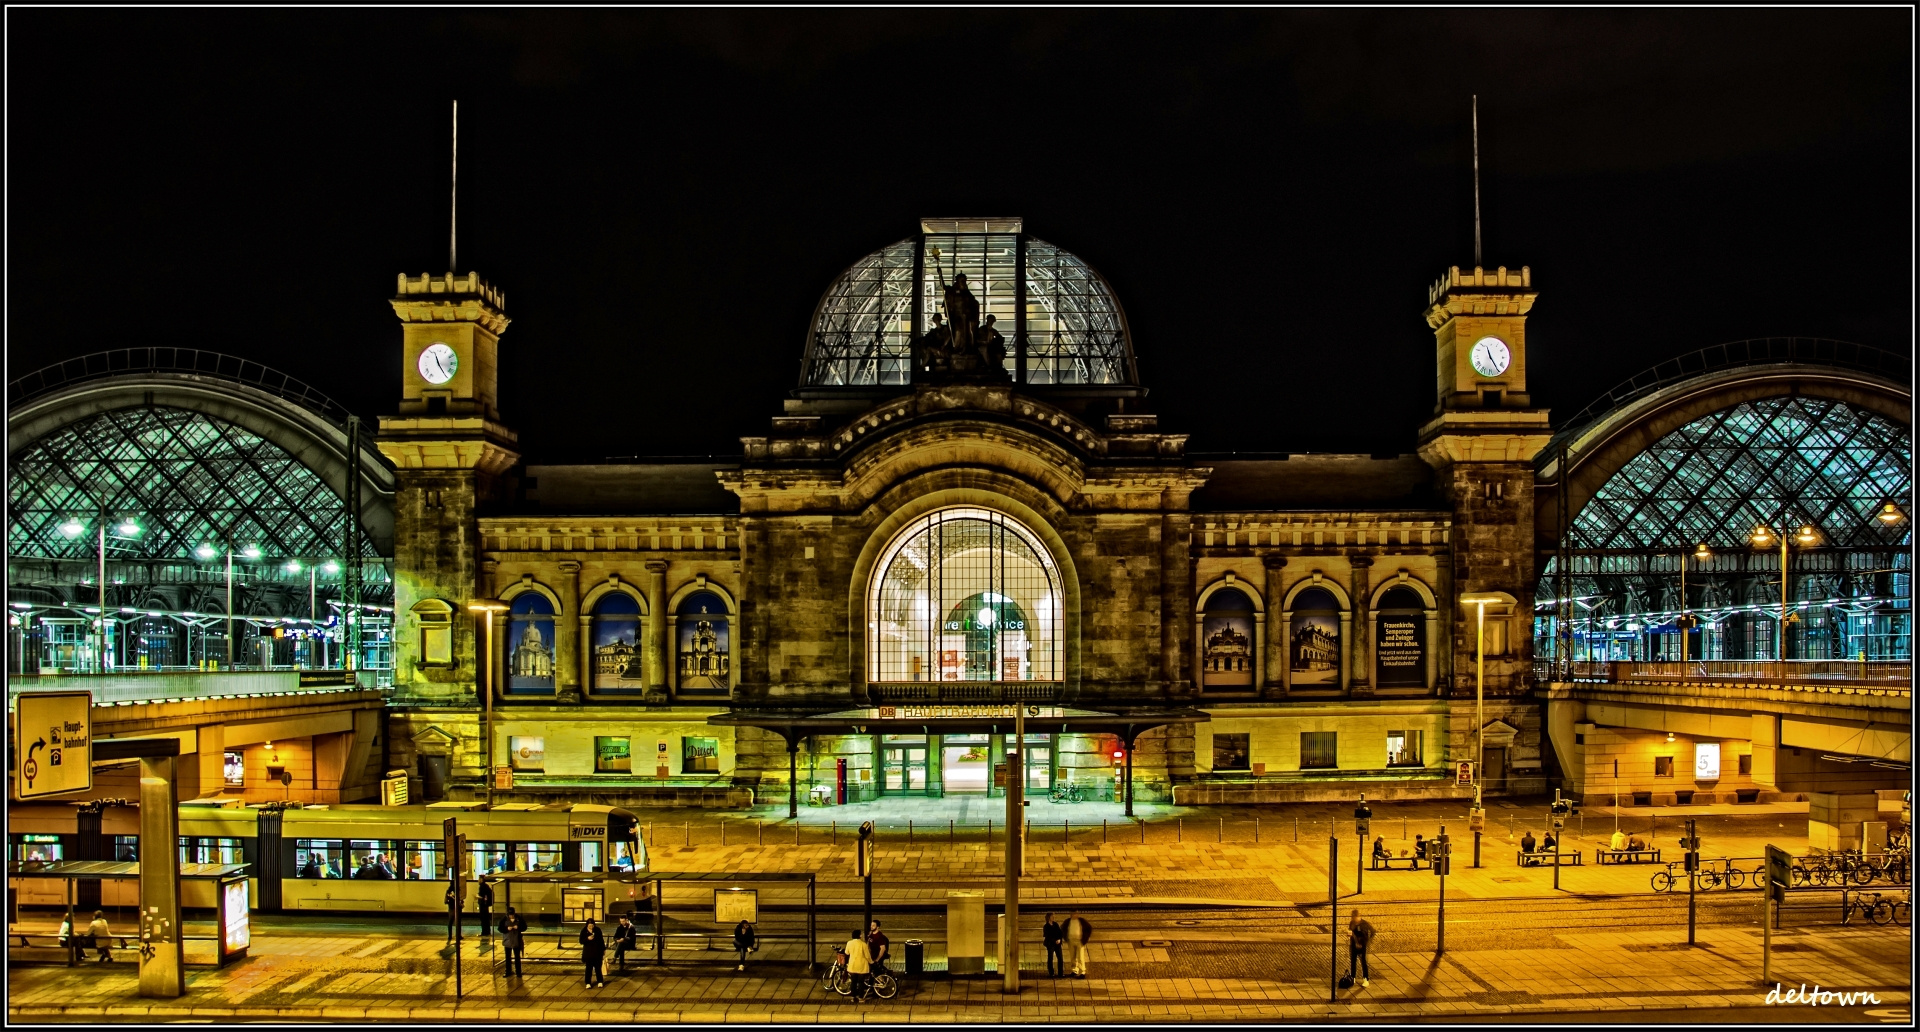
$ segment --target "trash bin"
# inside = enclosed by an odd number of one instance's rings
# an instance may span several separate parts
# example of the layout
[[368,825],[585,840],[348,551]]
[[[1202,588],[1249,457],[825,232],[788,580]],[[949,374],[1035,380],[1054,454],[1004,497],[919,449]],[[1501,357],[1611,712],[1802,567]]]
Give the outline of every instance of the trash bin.
[[905,941],[905,972],[910,975],[921,975],[924,971],[924,940],[910,939]]

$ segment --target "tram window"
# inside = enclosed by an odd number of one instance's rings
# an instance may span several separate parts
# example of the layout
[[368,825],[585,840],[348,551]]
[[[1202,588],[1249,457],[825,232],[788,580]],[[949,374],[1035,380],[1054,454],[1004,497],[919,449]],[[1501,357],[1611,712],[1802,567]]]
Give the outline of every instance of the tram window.
[[514,865],[511,844],[495,842],[476,842],[469,844],[472,858],[470,869],[482,873],[498,873],[515,869]]
[[[516,869],[539,871],[560,871],[562,867],[562,858],[561,845],[557,843],[518,843],[516,847]],[[524,858],[524,866],[520,861]]]
[[600,870],[601,850],[601,842],[581,842],[580,848],[579,871],[584,872],[594,872]]
[[12,859],[16,861],[29,862],[42,862],[59,861],[63,859],[63,848],[57,835],[47,834],[28,834],[16,837],[12,845]]
[[394,880],[400,877],[399,865],[395,859],[398,843],[387,840],[349,840],[348,845],[348,858],[350,877],[367,880]]
[[476,868],[484,873],[497,873],[509,871],[560,871],[562,863],[561,845],[557,843],[496,843],[470,843]]
[[411,840],[400,844],[402,863],[400,870],[404,880],[444,880],[447,874],[441,854],[442,842]]
[[179,839],[181,863],[224,864],[230,865],[244,863],[242,841],[236,838],[195,837],[183,836]]
[[124,862],[137,862],[139,854],[139,836],[125,835],[114,835],[112,839],[112,856],[115,861]]
[[345,862],[346,844],[343,840],[295,839],[295,877],[308,878],[341,878],[346,876]]
[[716,738],[700,737],[683,737],[683,773],[717,773],[719,769],[718,742]]
[[635,850],[630,843],[623,841],[615,841],[610,844],[612,851],[611,871],[631,871],[635,869]]

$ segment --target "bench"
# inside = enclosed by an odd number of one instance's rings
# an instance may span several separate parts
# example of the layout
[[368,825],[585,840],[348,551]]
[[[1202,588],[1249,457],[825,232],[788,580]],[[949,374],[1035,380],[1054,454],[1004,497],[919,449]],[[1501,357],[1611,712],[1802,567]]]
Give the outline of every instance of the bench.
[[[33,949],[38,948],[55,949],[64,951],[70,948],[62,944],[57,933],[26,933],[14,931],[9,933],[10,943],[21,948]],[[131,934],[114,933],[108,936],[113,943],[110,949],[133,949],[137,938]],[[82,948],[89,951],[97,948],[90,946]]]
[[1516,852],[1516,866],[1553,866],[1557,855],[1559,866],[1583,866],[1583,855],[1579,852],[1564,852],[1557,854],[1550,852],[1522,852]]
[[1596,848],[1596,862],[1601,865],[1618,864],[1661,863],[1661,850],[1657,848],[1645,849],[1628,849],[1616,850]]
[[1371,857],[1371,869],[1380,870],[1404,869],[1413,870],[1420,869],[1426,865],[1425,858],[1413,856],[1390,856],[1386,857]]

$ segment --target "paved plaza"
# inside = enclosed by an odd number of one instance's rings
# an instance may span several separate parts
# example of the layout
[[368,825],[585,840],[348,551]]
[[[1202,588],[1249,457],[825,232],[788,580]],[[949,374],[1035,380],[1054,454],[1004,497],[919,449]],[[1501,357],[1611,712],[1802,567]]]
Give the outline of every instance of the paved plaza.
[[[1371,957],[1371,985],[1328,997],[1331,957],[1346,971],[1345,937],[1328,926],[1325,825],[1292,839],[1292,820],[1263,819],[1259,844],[1236,821],[1185,810],[1141,827],[1109,821],[1106,833],[1035,822],[1023,890],[1024,992],[1008,998],[998,977],[951,978],[938,971],[904,979],[897,999],[861,1005],[821,990],[798,942],[773,942],[740,974],[722,949],[670,950],[663,966],[644,950],[603,989],[586,989],[552,933],[534,938],[524,978],[504,978],[492,943],[467,940],[457,1001],[449,951],[433,918],[349,927],[318,917],[262,918],[249,957],[224,969],[191,965],[188,996],[172,1001],[141,1000],[130,960],[72,969],[56,964],[13,964],[8,1012],[15,1021],[159,1020],[520,1021],[692,1022],[1305,1020],[1590,1014],[1708,1008],[1701,1019],[1767,1004],[1761,980],[1761,894],[1750,889],[1699,894],[1697,945],[1686,945],[1686,895],[1649,891],[1650,865],[1596,867],[1591,852],[1613,820],[1588,810],[1586,834],[1570,827],[1566,849],[1584,852],[1586,864],[1562,869],[1557,891],[1551,869],[1518,866],[1492,811],[1480,870],[1459,859],[1447,881],[1446,951],[1438,953],[1436,878],[1427,871],[1368,871],[1357,894],[1351,838],[1341,844],[1339,925],[1356,906],[1381,930]],[[655,869],[686,872],[814,871],[820,875],[819,958],[856,923],[862,887],[852,874],[850,837],[824,838],[811,819],[796,834],[791,822],[659,811],[651,816]],[[1774,982],[1875,995],[1878,1002],[1828,1003],[1823,1020],[1879,1020],[1909,1013],[1911,930],[1839,921],[1837,892],[1797,894],[1775,935]],[[951,887],[984,890],[990,910],[1002,899],[1003,838],[969,840],[957,824],[951,845],[943,823],[932,831],[886,832],[878,861],[874,899],[900,941],[924,935],[931,967],[944,968],[944,897]],[[1047,979],[1038,933],[1042,913],[1084,907],[1097,930],[1088,980]],[[1802,850],[1806,818],[1784,803],[1778,813],[1708,814],[1728,855],[1757,856],[1768,839]],[[800,930],[805,890],[762,885],[763,930]],[[1446,818],[1445,804],[1418,804],[1376,818],[1376,832],[1405,817],[1410,834]],[[699,894],[670,886],[667,900],[697,914]],[[721,931],[685,917],[679,929]],[[27,916],[24,925],[53,924],[49,915]],[[1782,1004],[1781,1020],[1801,1017]]]

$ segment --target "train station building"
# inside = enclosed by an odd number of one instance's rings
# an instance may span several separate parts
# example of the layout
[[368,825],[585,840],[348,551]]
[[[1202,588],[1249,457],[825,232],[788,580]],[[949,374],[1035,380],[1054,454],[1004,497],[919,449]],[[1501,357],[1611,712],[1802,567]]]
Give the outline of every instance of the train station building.
[[[1011,219],[941,219],[850,264],[823,292],[805,328],[800,382],[728,460],[552,464],[521,450],[515,430],[540,414],[501,411],[497,381],[514,345],[504,293],[474,273],[397,277],[401,397],[363,431],[303,384],[156,355],[55,367],[11,391],[13,668],[30,677],[341,665],[388,694],[380,728],[349,727],[332,799],[369,798],[385,768],[409,772],[417,798],[729,806],[791,798],[838,804],[995,791],[1020,712],[1027,791],[1193,804],[1404,798],[1564,791],[1655,800],[1788,798],[1839,778],[1857,794],[1906,778],[1907,731],[1853,734],[1889,716],[1697,688],[1718,673],[1687,664],[1798,663],[1788,681],[1873,680],[1911,661],[1911,370],[1899,357],[1832,341],[1784,339],[1710,348],[1626,384],[1571,420],[1553,420],[1528,394],[1528,316],[1539,295],[1531,268],[1449,268],[1405,294],[1433,335],[1433,406],[1402,414],[1418,443],[1408,455],[1291,454],[1252,458],[1190,451],[1185,430],[1159,420],[1134,355],[1181,342],[1135,339],[1119,296],[1091,265]],[[180,452],[177,469],[256,469],[258,486],[207,481],[224,507],[168,502],[135,464]],[[70,522],[126,515],[169,527],[113,556]],[[272,542],[242,565],[241,596],[219,597],[221,566],[256,538]],[[1673,684],[1635,695],[1613,663],[1650,675],[1666,662]],[[96,467],[124,477],[125,491],[89,491]],[[1756,544],[1758,526],[1795,541]]]

